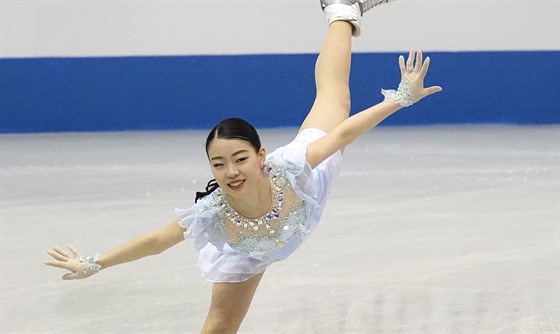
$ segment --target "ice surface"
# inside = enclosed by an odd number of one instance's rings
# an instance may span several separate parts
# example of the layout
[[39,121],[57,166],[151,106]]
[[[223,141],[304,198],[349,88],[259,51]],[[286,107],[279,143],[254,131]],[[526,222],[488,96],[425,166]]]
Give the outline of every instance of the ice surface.
[[[560,128],[556,126],[528,127],[502,126],[380,127],[347,148],[343,170],[331,196],[319,228],[306,244],[287,261],[273,265],[266,273],[240,333],[555,333],[560,331],[559,261],[560,223]],[[161,255],[112,268],[83,281],[61,281],[62,270],[43,265],[48,247],[72,243],[85,253],[104,252],[139,234],[156,229],[174,219],[175,206],[188,207],[211,176],[203,149],[205,131],[167,132],[1,135],[1,333],[198,333],[207,312],[211,285],[200,278],[192,245],[188,240]],[[262,130],[263,144],[270,150],[292,139],[295,129]]]

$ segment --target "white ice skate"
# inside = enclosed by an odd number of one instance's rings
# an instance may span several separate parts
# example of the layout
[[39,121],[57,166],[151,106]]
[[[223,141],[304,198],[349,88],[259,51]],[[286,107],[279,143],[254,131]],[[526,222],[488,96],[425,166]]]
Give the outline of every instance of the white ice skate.
[[320,0],[321,7],[325,13],[330,24],[335,21],[343,20],[352,23],[354,27],[352,35],[356,37],[360,35],[361,31],[360,27],[361,23],[361,18],[365,12],[383,3],[386,3],[390,0]]

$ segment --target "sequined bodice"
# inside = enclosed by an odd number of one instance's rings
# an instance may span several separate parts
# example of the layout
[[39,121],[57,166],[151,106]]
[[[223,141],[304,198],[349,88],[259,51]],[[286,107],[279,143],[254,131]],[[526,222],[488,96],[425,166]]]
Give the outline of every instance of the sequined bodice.
[[299,245],[300,241],[306,237],[309,232],[305,226],[307,216],[305,204],[295,193],[282,167],[267,163],[264,170],[270,182],[272,194],[272,204],[270,210],[262,216],[254,219],[244,217],[235,210],[230,204],[226,194],[220,189],[216,190],[216,198],[220,213],[221,222],[229,245],[238,252],[262,260],[272,262],[284,258],[283,253],[287,251],[291,253],[290,248],[291,243]]

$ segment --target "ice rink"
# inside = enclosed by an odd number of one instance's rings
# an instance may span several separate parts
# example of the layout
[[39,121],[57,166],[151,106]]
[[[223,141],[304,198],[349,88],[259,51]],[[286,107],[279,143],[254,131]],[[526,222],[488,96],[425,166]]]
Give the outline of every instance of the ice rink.
[[[282,333],[560,333],[560,270],[559,265],[560,219],[560,126],[472,126],[380,127],[364,136],[346,150],[344,166],[317,231],[289,260],[272,265],[266,273],[239,333]],[[208,309],[211,284],[202,280],[196,265],[197,256],[189,240],[160,255],[115,267],[82,281],[62,281],[63,270],[45,266],[47,248],[72,244],[85,253],[104,252],[140,234],[156,229],[174,219],[174,207],[189,207],[193,201],[195,191],[202,190],[211,177],[203,146],[207,131],[178,131],[166,132],[78,133],[19,135],[1,135],[1,333],[198,333]],[[261,130],[262,143],[270,150],[290,141],[296,129]]]

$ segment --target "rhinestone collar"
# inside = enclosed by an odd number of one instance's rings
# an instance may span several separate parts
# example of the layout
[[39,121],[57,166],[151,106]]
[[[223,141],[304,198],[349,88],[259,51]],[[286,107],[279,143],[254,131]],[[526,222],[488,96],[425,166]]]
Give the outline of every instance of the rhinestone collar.
[[277,231],[270,225],[271,221],[280,217],[280,213],[284,202],[284,188],[288,183],[286,179],[278,174],[274,173],[274,169],[267,163],[263,168],[264,173],[268,176],[271,187],[272,197],[272,205],[268,212],[257,218],[247,218],[240,214],[236,209],[232,207],[226,194],[220,189],[216,189],[217,193],[216,198],[220,207],[220,209],[226,219],[227,220],[234,223],[237,227],[256,232],[265,228],[269,235],[274,235]]

